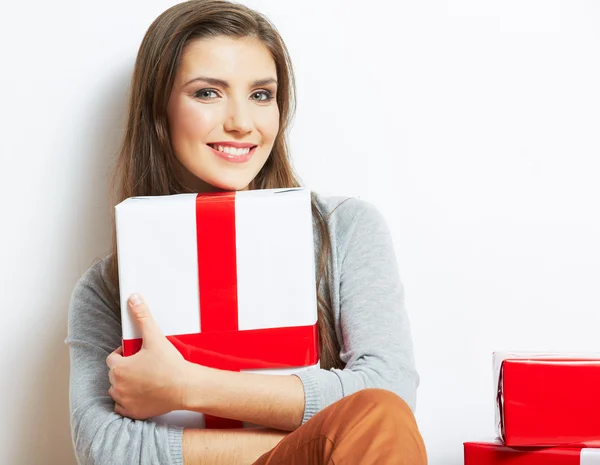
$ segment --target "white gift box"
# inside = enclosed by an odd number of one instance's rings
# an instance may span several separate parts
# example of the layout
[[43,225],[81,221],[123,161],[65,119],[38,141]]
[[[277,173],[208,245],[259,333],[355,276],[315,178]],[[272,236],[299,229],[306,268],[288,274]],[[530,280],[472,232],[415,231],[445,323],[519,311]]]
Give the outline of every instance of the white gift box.
[[[287,374],[318,367],[317,305],[311,204],[309,190],[302,188],[257,190],[210,194],[185,194],[129,198],[116,206],[116,216],[119,274],[124,355],[133,355],[141,346],[141,334],[127,306],[129,295],[140,292],[163,332],[188,360],[215,368],[271,374]],[[153,419],[158,422],[190,427],[242,427],[240,422],[205,417],[197,412],[177,411]]]

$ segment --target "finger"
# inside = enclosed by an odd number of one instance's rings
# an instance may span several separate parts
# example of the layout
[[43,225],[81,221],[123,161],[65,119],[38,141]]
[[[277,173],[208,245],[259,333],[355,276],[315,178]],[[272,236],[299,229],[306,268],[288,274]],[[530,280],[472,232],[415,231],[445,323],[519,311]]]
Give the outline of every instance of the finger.
[[116,392],[115,388],[111,385],[108,391],[109,396],[114,400],[116,404],[120,403],[120,398]]
[[122,347],[119,347],[114,351],[109,354],[106,359],[106,363],[110,369],[114,368],[117,364],[118,365],[123,358],[122,353]]
[[110,385],[111,383],[111,387],[117,384],[116,383],[116,382],[113,369],[110,369],[108,374]]
[[115,405],[114,412],[118,414],[125,417],[125,416],[129,416],[128,413],[124,407],[120,404],[116,402],[115,401]]
[[134,415],[129,411],[122,405],[118,403],[115,403],[115,407],[114,412],[124,417],[127,417],[136,420],[140,420],[145,418],[138,417]]
[[147,346],[152,343],[153,340],[163,336],[162,332],[155,321],[147,305],[139,294],[133,294],[129,299],[128,304],[133,316],[139,327],[143,338],[143,346]]

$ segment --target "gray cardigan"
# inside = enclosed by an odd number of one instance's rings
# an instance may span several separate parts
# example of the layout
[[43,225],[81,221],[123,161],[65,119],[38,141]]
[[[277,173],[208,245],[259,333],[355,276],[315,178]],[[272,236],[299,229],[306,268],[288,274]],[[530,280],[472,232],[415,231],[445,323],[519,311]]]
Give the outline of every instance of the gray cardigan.
[[[413,346],[393,244],[388,228],[380,212],[368,202],[353,198],[332,197],[317,194],[319,209],[326,214],[335,209],[328,220],[332,250],[332,268],[329,281],[337,336],[341,344],[340,358],[346,363],[345,369],[314,369],[297,374],[304,386],[305,398],[304,423],[326,406],[361,389],[375,387],[391,390],[403,398],[414,411],[416,404],[416,392],[419,380],[414,361]],[[114,403],[108,395],[109,384],[106,357],[121,344],[121,326],[112,309],[101,282],[107,282],[107,256],[89,268],[76,284],[72,294],[69,311],[67,343],[70,349],[70,406],[72,437],[76,455],[80,464],[182,464],[182,428],[156,424],[151,421],[135,421],[113,413]],[[319,242],[315,233],[315,253],[319,248]],[[116,290],[109,285],[109,289],[116,295]]]

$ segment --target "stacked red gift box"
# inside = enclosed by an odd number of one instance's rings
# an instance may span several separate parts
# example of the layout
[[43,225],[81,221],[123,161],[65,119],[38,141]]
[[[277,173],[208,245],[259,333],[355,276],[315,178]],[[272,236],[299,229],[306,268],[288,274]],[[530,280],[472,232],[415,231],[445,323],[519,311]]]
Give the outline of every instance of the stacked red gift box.
[[496,407],[496,420],[499,438],[492,442],[468,442],[464,444],[464,465],[600,465],[600,355],[579,355],[496,352],[494,356],[494,372],[497,389]]

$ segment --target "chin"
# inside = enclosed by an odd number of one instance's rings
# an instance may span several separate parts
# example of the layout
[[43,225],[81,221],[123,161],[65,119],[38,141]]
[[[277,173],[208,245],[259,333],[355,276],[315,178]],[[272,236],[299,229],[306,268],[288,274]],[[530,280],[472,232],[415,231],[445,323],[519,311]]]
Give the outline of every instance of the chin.
[[248,186],[252,180],[222,180],[214,179],[216,180],[211,180],[210,184],[214,187],[221,190],[228,191],[236,191],[245,190]]

